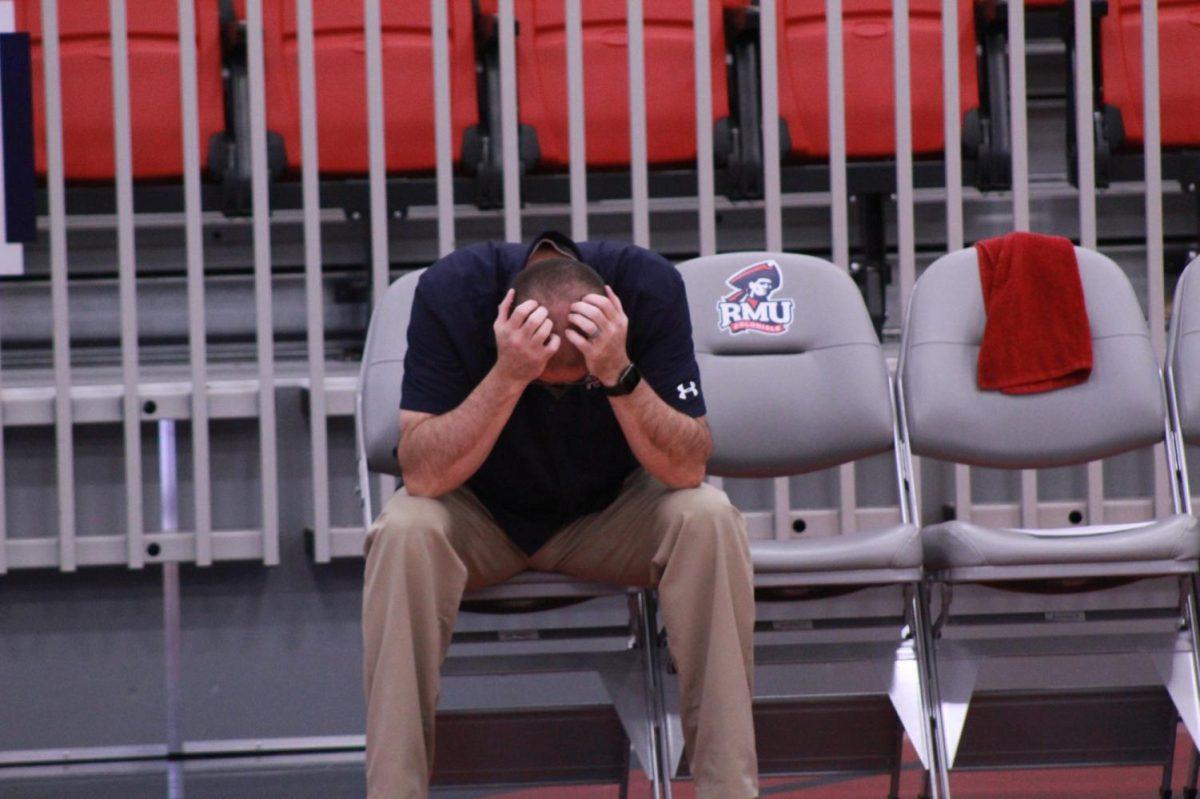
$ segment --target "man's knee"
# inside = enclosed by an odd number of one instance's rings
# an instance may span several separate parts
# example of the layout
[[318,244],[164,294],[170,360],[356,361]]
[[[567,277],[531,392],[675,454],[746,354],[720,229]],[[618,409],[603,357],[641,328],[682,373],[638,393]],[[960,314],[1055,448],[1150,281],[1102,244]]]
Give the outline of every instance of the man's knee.
[[400,491],[390,499],[369,530],[363,553],[368,556],[374,550],[397,550],[403,552],[414,548],[427,549],[432,546],[446,546],[449,523],[449,514],[443,503],[437,499],[409,496]]
[[745,521],[741,513],[730,501],[723,491],[707,484],[695,488],[674,490],[666,497],[660,509],[669,527],[679,527],[681,536],[686,538],[689,546],[709,546],[748,554],[748,539]]

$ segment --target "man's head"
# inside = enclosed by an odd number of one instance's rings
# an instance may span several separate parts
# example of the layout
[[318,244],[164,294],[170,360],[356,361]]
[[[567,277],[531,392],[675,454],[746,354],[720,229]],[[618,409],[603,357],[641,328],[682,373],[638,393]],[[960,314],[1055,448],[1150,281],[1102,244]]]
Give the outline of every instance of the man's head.
[[578,260],[563,255],[555,249],[543,256],[544,250],[540,248],[515,278],[512,285],[514,291],[513,308],[530,299],[547,308],[554,332],[562,339],[561,346],[549,362],[540,379],[544,382],[560,384],[578,381],[588,374],[583,354],[564,336],[571,304],[590,294],[605,294],[605,282],[595,270]]

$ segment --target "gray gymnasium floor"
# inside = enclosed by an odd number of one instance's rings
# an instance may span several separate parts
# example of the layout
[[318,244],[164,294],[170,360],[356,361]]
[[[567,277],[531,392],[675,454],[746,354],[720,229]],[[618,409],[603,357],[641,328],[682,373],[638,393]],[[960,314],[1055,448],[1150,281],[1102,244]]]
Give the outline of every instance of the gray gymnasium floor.
[[[361,799],[365,791],[361,751],[329,754],[264,756],[257,758],[217,758],[170,764],[153,761],[28,768],[0,768],[0,799]],[[957,799],[1157,799],[1161,768],[1129,767],[1024,770],[956,773],[952,784]],[[762,799],[885,799],[888,779],[881,775],[859,776],[841,774],[764,778]],[[500,787],[434,790],[431,799],[619,799],[617,785]],[[919,795],[921,776],[911,750],[906,758],[899,796],[908,799]],[[1182,785],[1190,749],[1190,740],[1176,751],[1174,785]],[[650,796],[644,778],[637,773],[628,795],[633,799]],[[691,784],[679,781],[674,792],[676,799],[695,799]]]

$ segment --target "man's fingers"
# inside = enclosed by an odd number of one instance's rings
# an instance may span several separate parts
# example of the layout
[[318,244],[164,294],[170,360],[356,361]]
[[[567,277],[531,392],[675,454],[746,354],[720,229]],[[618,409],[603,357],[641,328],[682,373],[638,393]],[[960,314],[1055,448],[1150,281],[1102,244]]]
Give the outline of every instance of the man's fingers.
[[515,296],[515,291],[510,288],[506,293],[502,301],[499,306],[499,318],[502,322],[506,322],[509,318],[513,300]]
[[605,290],[606,294],[619,313],[624,313],[622,304],[619,298],[610,286],[606,285]]
[[533,299],[528,299],[516,306],[509,318],[512,323],[518,327],[522,325],[533,311],[539,307],[539,303]]
[[583,334],[589,338],[593,337],[598,334],[600,328],[595,322],[581,314],[572,312],[568,316],[568,322],[578,328]]
[[[590,320],[599,327],[608,319],[603,310],[596,305],[587,301],[586,300],[574,302],[570,307],[571,312],[582,315]],[[591,296],[599,296],[597,295],[588,295]]]
[[556,353],[560,347],[561,343],[561,340],[558,334],[552,334],[546,344],[546,348],[550,353],[552,355]]
[[540,344],[546,343],[553,330],[553,325],[552,321],[548,319],[544,320],[533,333],[532,338],[535,343]]
[[549,310],[543,306],[539,305],[530,313],[522,325],[522,328],[531,332],[540,328],[549,315]]
[[617,315],[617,308],[607,296],[603,296],[599,294],[592,293],[585,296],[582,301],[585,304],[591,304],[600,310],[607,319],[615,319]]
[[567,328],[564,333],[567,339],[578,349],[585,355],[592,350],[591,341],[575,330]]

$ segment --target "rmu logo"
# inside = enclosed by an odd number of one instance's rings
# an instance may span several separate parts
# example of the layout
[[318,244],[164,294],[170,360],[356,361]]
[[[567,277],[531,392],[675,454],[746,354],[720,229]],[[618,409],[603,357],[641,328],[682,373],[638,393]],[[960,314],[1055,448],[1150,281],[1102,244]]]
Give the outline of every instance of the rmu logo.
[[717,305],[719,316],[719,329],[732,335],[747,331],[773,335],[786,332],[794,318],[794,299],[771,299],[771,295],[782,287],[782,276],[777,262],[769,260],[756,263],[741,270],[725,281],[734,291],[721,299]]

